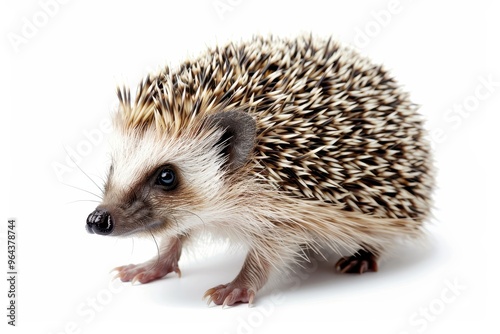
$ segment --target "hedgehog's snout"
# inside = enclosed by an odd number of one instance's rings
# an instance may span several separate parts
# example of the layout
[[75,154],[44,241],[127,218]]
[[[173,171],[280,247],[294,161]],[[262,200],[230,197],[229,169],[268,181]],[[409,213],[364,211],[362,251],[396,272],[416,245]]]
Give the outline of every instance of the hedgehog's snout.
[[102,235],[106,235],[110,234],[113,230],[114,224],[111,214],[106,210],[97,208],[88,216],[87,221],[86,228],[89,233],[94,233]]

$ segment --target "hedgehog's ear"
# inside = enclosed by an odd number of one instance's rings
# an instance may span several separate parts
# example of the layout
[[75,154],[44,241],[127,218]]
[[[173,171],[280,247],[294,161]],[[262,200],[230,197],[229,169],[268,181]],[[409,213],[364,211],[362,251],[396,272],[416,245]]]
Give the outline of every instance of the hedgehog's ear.
[[227,159],[227,162],[230,170],[234,170],[243,166],[246,162],[255,145],[256,131],[256,122],[248,113],[240,111],[229,111],[225,112],[220,112],[207,116],[208,125],[220,127],[223,131],[223,134],[219,139],[216,146]]

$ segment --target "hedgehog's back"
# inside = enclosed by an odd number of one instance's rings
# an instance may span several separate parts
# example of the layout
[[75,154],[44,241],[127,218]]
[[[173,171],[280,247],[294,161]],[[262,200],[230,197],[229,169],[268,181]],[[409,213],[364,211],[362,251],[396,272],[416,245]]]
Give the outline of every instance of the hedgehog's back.
[[174,72],[166,70],[143,86],[141,90],[150,90],[149,103],[161,114],[176,114],[171,120],[187,122],[195,113],[199,116],[224,110],[243,109],[253,114],[257,120],[259,131],[255,154],[255,171],[275,185],[293,195],[345,205],[345,209],[359,211],[382,217],[412,218],[422,220],[428,217],[433,180],[429,143],[425,140],[422,121],[408,97],[381,66],[374,65],[351,49],[343,47],[332,41],[305,37],[292,40],[257,37],[250,41],[210,50],[197,59],[185,62]]

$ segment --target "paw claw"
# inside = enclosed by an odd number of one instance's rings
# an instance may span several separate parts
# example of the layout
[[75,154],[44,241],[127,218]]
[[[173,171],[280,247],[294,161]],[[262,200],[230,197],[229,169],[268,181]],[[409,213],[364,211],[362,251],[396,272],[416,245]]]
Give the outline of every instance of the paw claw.
[[141,283],[140,279],[143,277],[143,273],[141,273],[135,276],[134,277],[131,281],[131,285],[135,285],[136,281],[137,282]]
[[359,272],[360,274],[365,272],[368,271],[369,267],[368,261],[364,260],[362,261],[361,262],[359,268]]
[[345,257],[342,258],[337,261],[339,262],[337,262],[335,267],[337,271],[341,272],[342,271],[342,267],[343,265],[347,260],[347,258]]
[[253,302],[255,298],[255,292],[253,290],[249,290],[249,300],[248,305],[249,307],[253,307],[254,306]]
[[348,273],[352,270],[357,266],[358,262],[357,260],[352,260],[348,262],[344,268],[341,268],[341,273]]
[[120,277],[121,275],[120,271],[119,273],[118,271],[111,279],[111,281],[113,281],[117,279],[118,278],[122,278]]
[[203,299],[207,298],[208,297],[212,298],[211,297],[211,295],[216,291],[216,287],[212,288],[207,290],[202,298]]
[[109,271],[109,273],[112,273],[117,271],[119,272],[126,266],[120,266],[116,267]]

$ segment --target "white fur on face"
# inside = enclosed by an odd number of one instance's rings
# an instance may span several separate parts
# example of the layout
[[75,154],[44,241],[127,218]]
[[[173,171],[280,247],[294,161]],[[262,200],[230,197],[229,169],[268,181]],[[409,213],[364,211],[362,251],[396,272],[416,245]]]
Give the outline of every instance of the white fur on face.
[[[153,201],[153,211],[160,216],[168,210],[169,214],[175,216],[176,228],[184,230],[194,225],[202,223],[211,217],[199,218],[195,217],[211,211],[209,208],[217,198],[223,187],[223,178],[224,172],[222,168],[224,161],[218,154],[214,146],[217,141],[218,131],[201,137],[187,135],[174,138],[170,137],[166,134],[159,134],[156,128],[152,127],[144,131],[126,132],[118,129],[115,133],[110,142],[112,150],[111,154],[113,170],[109,177],[103,203],[118,206],[123,205],[126,198],[130,198],[129,193],[135,189],[141,188],[141,182],[145,190],[154,184],[153,179],[158,169],[165,165],[170,165],[174,167],[183,186],[179,191],[175,206],[171,203]],[[148,196],[148,192],[145,192],[144,196]],[[185,219],[188,215],[191,219]],[[186,201],[181,200],[186,197]]]

